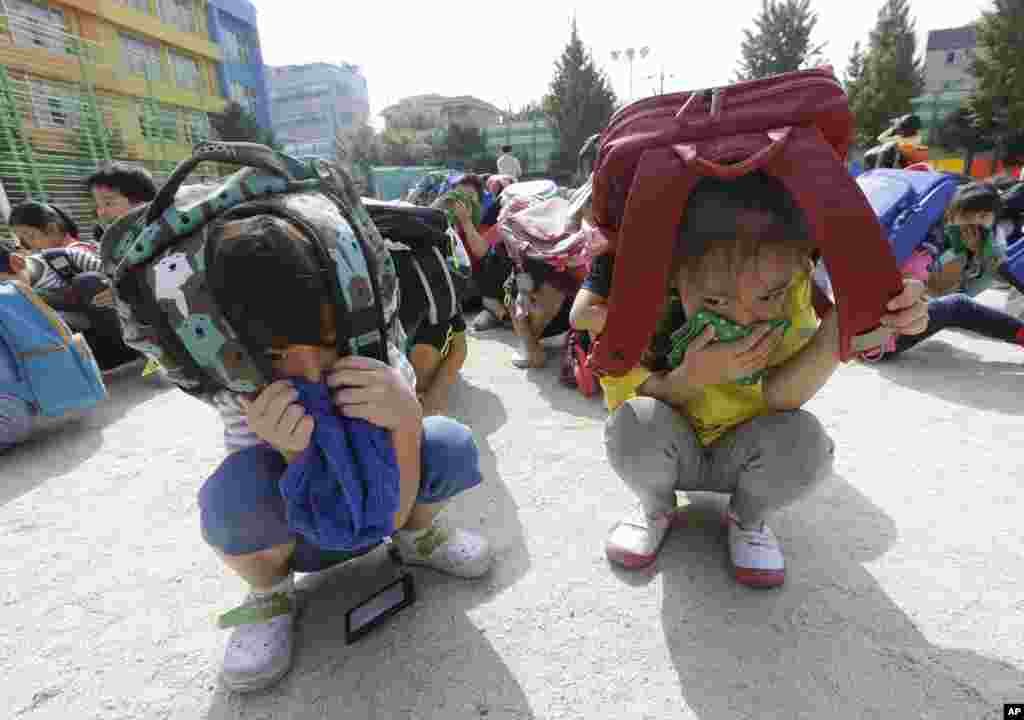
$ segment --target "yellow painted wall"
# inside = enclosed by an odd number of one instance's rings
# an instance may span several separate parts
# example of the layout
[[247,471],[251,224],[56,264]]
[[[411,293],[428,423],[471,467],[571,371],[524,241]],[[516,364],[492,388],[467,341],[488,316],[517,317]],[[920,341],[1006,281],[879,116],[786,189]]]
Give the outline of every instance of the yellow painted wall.
[[[163,23],[155,13],[155,0],[151,0],[152,16],[107,0],[49,0],[64,10],[67,33],[99,45],[88,46],[85,72],[98,93],[114,96],[109,120],[121,130],[128,158],[177,161],[191,155],[192,147],[185,143],[184,123],[188,115],[183,109],[205,112],[222,112],[229,102],[219,94],[216,64],[222,57],[220,49],[206,39],[205,2],[200,9],[202,36],[183,32]],[[74,84],[82,81],[83,67],[77,55],[56,53],[44,49],[13,46],[8,36],[0,35],[0,65],[35,76]],[[121,31],[160,43],[165,82],[147,82],[144,77],[129,73],[122,60]],[[138,115],[139,100],[152,96],[161,105],[174,106],[177,113],[177,140],[151,141],[142,136]],[[205,87],[201,93],[176,86],[169,52],[172,48],[196,60]],[[38,128],[32,130],[33,140],[41,146],[56,151],[72,140],[76,131]]]

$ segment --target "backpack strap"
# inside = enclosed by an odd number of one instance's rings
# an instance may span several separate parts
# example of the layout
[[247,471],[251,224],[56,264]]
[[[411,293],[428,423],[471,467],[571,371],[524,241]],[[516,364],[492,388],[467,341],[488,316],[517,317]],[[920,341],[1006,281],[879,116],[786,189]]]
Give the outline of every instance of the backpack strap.
[[892,333],[878,324],[887,302],[902,291],[903,281],[882,228],[854,179],[840,162],[817,128],[797,127],[792,130],[784,151],[774,156],[765,169],[783,182],[808,220],[818,248],[822,249],[825,264],[834,287],[840,326],[840,356],[845,360],[883,344]]

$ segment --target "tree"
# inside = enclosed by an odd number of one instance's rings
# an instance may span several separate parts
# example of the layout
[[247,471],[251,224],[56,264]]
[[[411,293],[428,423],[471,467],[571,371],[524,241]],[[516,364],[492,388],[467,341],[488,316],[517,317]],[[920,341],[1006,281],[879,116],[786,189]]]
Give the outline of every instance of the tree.
[[969,173],[975,155],[992,147],[991,137],[979,128],[975,122],[973,112],[966,104],[947,117],[939,127],[935,129],[930,140],[930,144],[936,144],[949,149],[963,151],[965,155],[965,167]]
[[1024,42],[1024,0],[994,0],[992,9],[984,12],[976,26],[977,36],[977,49],[971,69],[977,83],[969,102],[976,123],[984,130],[991,133],[996,143],[996,156],[994,166],[1006,153],[1013,141],[1011,129],[1024,127],[1024,58],[1021,53]]
[[858,130],[858,142],[865,147],[875,146],[877,136],[889,127],[891,119],[912,112],[911,100],[921,94],[924,88],[924,78],[921,59],[918,55],[915,22],[910,16],[909,0],[886,0],[878,13],[876,25],[869,35],[868,49],[860,61],[860,72],[851,102]]
[[453,123],[449,127],[441,149],[444,161],[446,165],[468,168],[477,167],[481,157],[487,156],[486,139],[480,129],[470,126],[463,126]]
[[810,0],[762,0],[762,10],[754,20],[754,30],[744,30],[744,39],[741,46],[742,57],[737,75],[737,80],[751,80],[797,70],[813,65],[820,58],[824,44],[814,46],[811,42],[811,35],[819,18],[810,8]]
[[544,115],[543,100],[536,100],[530,102],[523,106],[519,110],[508,117],[507,120],[511,122],[524,121],[528,121]]
[[617,104],[616,96],[606,75],[596,67],[591,54],[584,46],[579,36],[575,17],[571,25],[570,39],[560,58],[555,64],[555,73],[543,102],[543,107],[558,146],[551,163],[553,170],[568,173],[575,172],[577,153],[587,138],[603,129],[611,116]]
[[859,41],[855,43],[845,71],[844,83],[846,92],[852,107],[855,103],[863,83],[864,66],[865,56]]
[[250,113],[237,102],[231,102],[222,114],[210,113],[209,117],[211,126],[219,139],[230,141],[237,141],[252,142],[266,145],[276,150],[280,150],[281,146],[272,130],[260,127],[254,114]]
[[335,151],[338,162],[348,170],[357,184],[370,195],[374,194],[372,166],[381,164],[379,142],[373,128],[366,123],[358,126],[338,131],[335,140]]

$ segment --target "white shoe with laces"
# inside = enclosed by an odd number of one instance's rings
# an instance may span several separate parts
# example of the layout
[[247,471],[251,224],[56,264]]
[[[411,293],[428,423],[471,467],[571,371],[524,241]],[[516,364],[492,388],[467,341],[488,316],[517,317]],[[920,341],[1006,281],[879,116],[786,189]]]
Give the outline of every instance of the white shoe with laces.
[[731,560],[736,580],[744,585],[762,588],[777,587],[783,584],[785,579],[785,563],[779,542],[769,527],[763,521],[747,528],[741,525],[735,514],[728,512],[728,540]]

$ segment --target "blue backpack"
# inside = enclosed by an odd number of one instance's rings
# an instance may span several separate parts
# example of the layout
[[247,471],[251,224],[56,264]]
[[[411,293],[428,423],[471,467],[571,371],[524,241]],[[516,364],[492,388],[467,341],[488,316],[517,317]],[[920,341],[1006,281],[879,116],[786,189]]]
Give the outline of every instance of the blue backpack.
[[73,334],[57,313],[31,292],[14,282],[0,282],[0,353],[5,353],[17,375],[13,381],[0,379],[0,393],[16,396],[30,404],[36,413],[49,417],[59,417],[68,412],[92,408],[108,397],[101,372],[88,345],[81,335]]
[[889,169],[875,169],[860,174],[855,180],[864,193],[886,231],[897,265],[902,266],[929,236],[934,226],[942,220],[946,209],[959,185],[956,176],[944,173]]

